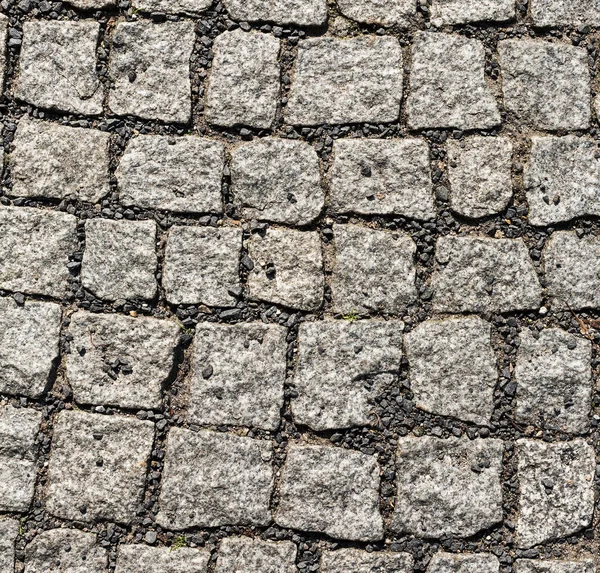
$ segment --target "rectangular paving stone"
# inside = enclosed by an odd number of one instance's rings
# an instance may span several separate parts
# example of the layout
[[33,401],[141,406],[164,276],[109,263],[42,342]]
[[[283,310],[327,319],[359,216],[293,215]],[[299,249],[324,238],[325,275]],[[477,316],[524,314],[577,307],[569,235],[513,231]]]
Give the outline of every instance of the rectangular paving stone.
[[539,560],[527,559],[516,559],[514,565],[514,570],[518,573],[596,573],[596,567],[593,561],[589,559],[573,561],[569,561],[552,559]]
[[297,549],[295,544],[289,541],[264,541],[258,538],[238,537],[230,537],[222,540],[219,547],[215,569],[215,573],[237,573],[242,571],[246,573],[294,573],[298,571],[295,564]]
[[475,571],[478,573],[498,573],[500,566],[498,558],[494,555],[490,553],[474,553],[454,554],[439,551],[432,556],[431,560],[427,568],[426,573],[465,573],[469,571]]
[[199,16],[213,4],[213,0],[134,0],[133,5],[136,9],[151,13],[184,14],[194,16]]
[[116,4],[116,0],[68,0],[67,3],[76,8],[87,10],[98,9],[102,9],[114,6]]
[[281,25],[292,24],[299,26],[321,26],[325,24],[327,19],[327,4],[326,0],[283,0],[271,0],[267,3],[263,0],[223,0],[230,17],[234,20],[250,22],[261,22],[266,21]]
[[64,411],[59,414],[54,425],[54,432],[48,472],[48,484],[46,488],[46,509],[50,514],[63,519],[81,521],[93,521],[103,519],[126,524],[135,516],[141,505],[147,472],[147,466],[153,445],[154,426],[151,422],[117,415],[108,416],[77,411]]
[[19,533],[19,520],[8,518],[2,518],[0,521],[0,573],[14,573],[15,569],[15,543]]
[[362,37],[343,39],[329,37],[313,38],[300,41],[298,45],[298,53],[288,101],[284,114],[287,122],[296,125],[342,124],[368,122],[373,123],[391,122],[398,119],[402,94],[403,60],[400,46],[396,38],[367,35]]
[[316,430],[322,430],[360,426],[367,426],[373,423],[374,398],[380,394],[384,388],[395,380],[399,372],[402,355],[402,334],[405,326],[399,321],[358,321],[353,323],[346,321],[318,321],[313,323],[301,323],[299,330],[298,360],[293,383],[298,395],[292,401],[291,406],[295,423],[306,425]]
[[535,26],[545,27],[570,26],[586,26],[584,25],[596,26],[600,25],[600,6],[596,0],[530,0],[529,9],[531,17]]
[[417,13],[417,3],[413,0],[387,0],[383,3],[379,0],[337,0],[337,5],[341,13],[346,17],[357,22],[387,26],[397,25],[401,27],[408,27],[411,23]]
[[151,547],[139,544],[129,545],[121,544],[118,549],[115,573],[206,573],[210,555],[209,550],[183,547],[178,548],[158,547]]
[[175,427],[169,431],[159,504],[160,510],[155,520],[163,528],[179,530],[195,527],[216,527],[226,525],[267,525],[271,522],[270,499],[273,486],[272,445],[269,441],[210,431],[195,432]]
[[143,135],[131,139],[116,171],[119,187],[119,198],[122,205],[178,212],[201,213],[221,213],[223,209],[221,193],[222,178],[225,159],[225,149],[221,143],[197,137],[172,137],[149,135]]
[[360,541],[376,541],[383,538],[383,524],[379,509],[379,467],[374,457],[354,451],[330,446],[292,444],[288,448],[286,461],[281,474],[279,506],[275,514],[275,522],[282,527],[323,533],[333,538]]
[[[7,40],[8,36],[9,20],[3,13],[0,17],[0,86],[1,90],[3,90],[5,82],[7,58]],[[0,573],[5,573],[1,570],[0,568]]]
[[429,220],[435,218],[435,212],[430,169],[429,148],[425,141],[418,139],[387,140],[367,139],[341,139],[334,142],[334,160],[330,173],[330,209],[336,213],[379,214],[383,215],[396,214],[421,220]]
[[71,196],[82,201],[97,202],[109,193],[109,150],[110,134],[99,130],[69,127],[48,122],[30,120],[25,116],[19,123],[14,141],[14,150],[10,157],[13,185],[11,195],[22,197],[41,197],[55,199],[63,199]]
[[438,27],[448,25],[463,24],[473,22],[501,22],[512,20],[515,16],[515,0],[479,0],[475,1],[469,0],[433,0],[431,7],[431,21],[434,26]]
[[412,555],[408,553],[390,552],[370,552],[359,549],[341,549],[334,551],[330,551],[326,550],[322,552],[320,563],[320,569],[321,573],[412,573],[414,561]]

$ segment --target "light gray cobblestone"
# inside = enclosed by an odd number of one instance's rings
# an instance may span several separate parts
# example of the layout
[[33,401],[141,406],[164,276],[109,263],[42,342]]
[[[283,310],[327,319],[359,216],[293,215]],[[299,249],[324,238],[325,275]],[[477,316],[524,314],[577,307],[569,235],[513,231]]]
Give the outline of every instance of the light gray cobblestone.
[[[1,14],[0,17],[0,89],[4,88],[6,74],[7,56],[7,39],[8,35],[9,21],[5,14]],[[1,570],[0,568],[0,573],[5,573]]]
[[433,0],[431,7],[431,21],[434,26],[439,26],[470,23],[471,22],[502,22],[510,20],[515,17],[515,0],[478,0],[476,3],[471,0]]
[[320,567],[321,573],[412,573],[413,569],[413,558],[409,553],[391,552],[369,552],[358,549],[339,549],[335,551],[323,551],[320,562]]
[[125,545],[119,545],[115,573],[206,573],[210,556],[210,552],[204,549],[199,549],[183,547],[174,548],[162,547],[149,547],[141,544]]
[[475,553],[455,554],[443,552],[437,552],[431,559],[427,568],[427,573],[468,573],[472,572],[483,573],[498,573],[500,566],[498,558],[494,555],[490,553]]
[[417,13],[417,3],[413,0],[388,0],[383,2],[379,0],[337,0],[337,4],[341,13],[348,18],[362,23],[371,24],[376,24],[387,26],[398,25],[402,27],[408,26]]
[[213,0],[134,0],[133,4],[137,9],[152,13],[186,14],[187,15],[196,16],[200,15],[213,5]]
[[514,566],[516,573],[596,573],[596,567],[594,563],[591,559],[573,561],[557,560],[544,560],[522,559],[516,559]]
[[534,25],[544,27],[554,27],[567,25],[574,26],[583,26],[587,25],[596,26],[600,25],[600,5],[594,0],[530,0],[530,12]]
[[320,26],[326,23],[327,17],[327,0],[270,0],[266,2],[262,0],[224,0],[224,4],[231,18],[238,21],[257,22],[267,21],[282,25],[293,24],[300,26]]
[[215,567],[215,573],[237,573],[241,571],[245,573],[294,573],[298,571],[295,562],[297,551],[296,545],[289,541],[266,541],[239,536],[223,539],[220,544]]
[[19,534],[19,520],[8,518],[2,518],[0,521],[0,573],[14,573],[15,569],[15,543]]
[[84,10],[102,9],[116,5],[116,0],[68,0],[67,3],[76,8]]

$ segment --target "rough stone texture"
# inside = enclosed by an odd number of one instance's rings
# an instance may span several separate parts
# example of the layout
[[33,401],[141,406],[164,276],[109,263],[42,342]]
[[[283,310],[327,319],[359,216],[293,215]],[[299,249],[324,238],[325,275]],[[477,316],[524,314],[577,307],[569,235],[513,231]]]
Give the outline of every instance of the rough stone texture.
[[515,0],[433,0],[431,7],[431,21],[434,26],[439,26],[470,23],[475,22],[507,21],[515,18]]
[[401,437],[398,442],[396,474],[397,494],[391,526],[397,533],[408,533],[427,538],[434,538],[443,536],[468,537],[500,522],[503,516],[501,483],[502,459],[504,446],[502,440],[455,438],[441,439],[429,436],[417,437]]
[[448,127],[464,129],[487,129],[499,124],[501,120],[496,100],[487,85],[484,72],[485,56],[483,44],[479,41],[449,34],[422,32],[417,32],[412,48],[412,65],[410,79],[410,91],[407,103],[408,125],[413,129]]
[[590,105],[590,77],[587,62],[587,49],[568,45],[530,40],[510,40],[499,41],[498,46],[505,109],[518,124],[533,128],[549,130],[582,129],[589,127],[591,114]]
[[188,21],[155,23],[145,20],[131,22],[120,22],[114,31],[109,69],[114,85],[110,90],[108,103],[112,112],[118,115],[132,115],[147,119],[156,119],[167,122],[187,123],[191,117],[190,59],[195,39],[194,24]]
[[595,0],[530,0],[530,7],[529,9],[534,25],[542,27],[559,26],[569,25],[574,27],[587,25],[596,26],[600,26],[600,4]]
[[565,561],[561,560],[545,560],[517,559],[514,564],[514,570],[518,573],[596,573],[596,566],[592,560]]
[[109,134],[98,130],[68,127],[48,122],[32,121],[25,117],[19,123],[14,142],[15,148],[10,158],[13,186],[11,195],[23,197],[38,197],[61,199],[71,196],[83,201],[97,202],[109,193]]
[[214,125],[229,127],[240,124],[258,128],[268,129],[273,125],[277,109],[280,86],[280,66],[278,60],[280,49],[280,41],[269,35],[256,32],[246,32],[239,30],[221,33],[213,43],[214,57],[207,90],[205,117],[208,122]]
[[591,524],[594,510],[594,479],[596,464],[593,448],[584,441],[579,439],[568,442],[548,443],[541,441],[523,439],[516,442],[518,461],[519,500],[519,511],[516,522],[516,534],[518,547],[529,547],[551,540],[568,536]]
[[21,293],[36,294],[58,298],[64,297],[67,287],[67,280],[70,275],[67,268],[68,256],[77,249],[77,241],[76,230],[77,220],[74,216],[64,213],[24,207],[0,207],[0,289]]
[[431,559],[427,568],[427,573],[469,573],[473,572],[480,573],[498,573],[500,564],[498,559],[495,555],[488,553],[476,553],[454,554],[442,552],[437,552]]
[[494,390],[498,377],[496,360],[491,343],[491,325],[477,317],[467,317],[442,320],[432,320],[422,323],[405,337],[405,345],[409,366],[409,379],[416,406],[426,411],[443,416],[448,416],[482,425],[489,424],[494,407]]
[[268,441],[209,431],[196,432],[175,427],[171,429],[168,436],[165,463],[159,504],[160,510],[156,518],[157,522],[161,527],[178,530],[193,527],[215,527],[225,525],[266,525],[271,521],[270,498],[273,485],[273,473],[271,465],[272,444]]
[[346,315],[377,313],[401,314],[409,304],[415,301],[417,294],[415,284],[415,262],[416,246],[413,240],[405,233],[376,230],[355,225],[334,225],[334,232],[336,252],[331,285],[335,312]]
[[323,551],[320,562],[320,569],[321,573],[412,573],[413,569],[413,557],[408,553],[386,552],[369,552],[358,549],[341,549],[334,551]]
[[541,306],[542,291],[525,243],[520,239],[495,239],[477,236],[448,236],[437,239],[436,256],[437,265],[431,281],[434,292],[433,300],[434,308],[439,312],[507,312],[519,310],[535,309]]
[[327,37],[313,38],[301,41],[298,46],[298,54],[288,102],[285,112],[286,122],[297,125],[340,124],[368,122],[375,123],[396,121],[399,117],[402,92],[403,63],[401,49],[397,39],[390,37],[365,36],[348,39]]
[[196,328],[193,353],[189,405],[189,418],[192,423],[217,426],[225,424],[253,427],[273,431],[279,426],[286,372],[287,330],[278,325],[250,324],[228,325],[199,324]]
[[381,214],[397,214],[421,220],[429,220],[435,217],[435,212],[430,171],[429,148],[425,141],[418,139],[388,140],[360,139],[342,139],[334,142],[334,161],[330,173],[331,210],[336,213]]
[[214,573],[237,573],[242,571],[246,573],[294,573],[298,571],[295,564],[297,549],[295,544],[289,541],[272,542],[244,537],[229,537],[221,541]]
[[[7,59],[7,51],[6,47],[8,34],[9,21],[7,17],[2,13],[0,16],[0,88],[3,89],[5,80]],[[0,568],[0,573],[5,573],[1,570]]]
[[124,408],[140,408],[155,409],[160,408],[162,398],[161,391],[162,385],[169,377],[174,362],[175,348],[179,339],[179,327],[175,322],[144,317],[135,318],[118,315],[98,315],[80,311],[72,315],[69,332],[72,337],[70,352],[67,356],[66,371],[68,381],[73,391],[74,400],[81,404],[112,405]]
[[512,177],[511,172],[513,147],[510,139],[502,137],[483,137],[475,136],[462,141],[450,140],[447,145],[449,169],[448,176],[451,187],[450,205],[453,210],[461,215],[471,218],[483,217],[502,212],[508,205],[512,197]]
[[322,304],[324,284],[323,268],[320,239],[318,232],[305,232],[283,229],[269,229],[265,236],[253,235],[248,243],[248,255],[255,265],[248,278],[249,298],[307,311],[317,310]]
[[275,515],[275,522],[282,527],[321,532],[331,537],[351,540],[376,541],[383,538],[383,524],[379,509],[379,467],[374,457],[350,450],[329,446],[305,445],[294,443],[288,447],[286,462],[282,470],[279,507]]
[[100,29],[99,24],[90,20],[80,21],[49,21],[31,20],[23,24],[23,40],[19,61],[19,69],[14,92],[15,97],[39,107],[80,114],[95,115],[102,114],[103,89],[96,72],[96,50]]
[[7,518],[2,518],[0,521],[0,573],[14,573],[15,561],[15,544],[17,537],[19,534],[19,520]]
[[206,573],[210,555],[210,551],[183,547],[178,548],[158,547],[149,547],[145,545],[128,545],[120,544],[118,551],[115,573]]
[[371,24],[376,24],[386,26],[398,25],[403,27],[408,26],[417,13],[417,3],[413,0],[337,0],[337,4],[341,13],[348,18],[362,23]]
[[151,13],[159,13],[184,14],[194,16],[200,15],[213,4],[213,0],[134,0],[133,4],[137,9]]
[[157,268],[156,241],[156,225],[154,221],[122,221],[103,219],[91,219],[85,223],[86,243],[82,264],[81,279],[83,286],[100,298],[108,300],[128,299],[132,300],[136,299],[149,300],[155,297],[157,290],[155,274]]
[[292,401],[292,411],[295,422],[319,430],[371,425],[375,421],[372,415],[375,408],[374,399],[384,388],[395,380],[399,372],[402,355],[402,336],[404,325],[398,321],[359,321],[354,323],[346,321],[318,322],[300,324],[298,360],[293,384],[298,394]]
[[148,463],[153,443],[154,427],[152,423],[134,418],[114,415],[107,416],[76,411],[60,413],[55,421],[46,492],[46,510],[53,515],[67,520],[88,521],[103,519],[127,524],[136,514],[141,504]]
[[76,8],[84,10],[102,9],[116,5],[116,0],[68,0],[67,3]]
[[119,184],[120,202],[126,206],[138,206],[143,208],[195,213],[222,213],[221,184],[225,157],[223,144],[213,141],[196,137],[171,137],[147,135],[134,138],[129,142],[116,173]]
[[212,306],[230,307],[236,305],[235,297],[228,292],[234,288],[239,288],[239,262],[242,244],[242,231],[236,228],[186,227],[171,227],[167,242],[163,275],[163,285],[167,300],[173,304],[191,304],[200,303]]
[[300,26],[320,26],[325,24],[327,20],[327,0],[224,0],[224,4],[231,18],[238,21],[257,22],[267,21],[282,25],[287,24],[294,24]]
[[264,138],[240,146],[232,151],[231,172],[231,189],[234,205],[240,210],[242,218],[263,220],[295,225],[305,225],[314,221],[320,214],[324,206],[324,193],[320,183],[320,170],[318,156],[311,146],[301,142],[275,138]]

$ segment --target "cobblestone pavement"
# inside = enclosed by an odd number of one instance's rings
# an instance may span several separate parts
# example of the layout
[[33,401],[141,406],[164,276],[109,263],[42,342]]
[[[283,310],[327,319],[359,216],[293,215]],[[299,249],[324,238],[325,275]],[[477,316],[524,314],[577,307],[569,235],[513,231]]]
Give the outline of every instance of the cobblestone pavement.
[[600,562],[600,387],[600,28],[600,2],[593,0],[0,0],[0,130],[4,147],[0,193],[0,573],[594,573]]

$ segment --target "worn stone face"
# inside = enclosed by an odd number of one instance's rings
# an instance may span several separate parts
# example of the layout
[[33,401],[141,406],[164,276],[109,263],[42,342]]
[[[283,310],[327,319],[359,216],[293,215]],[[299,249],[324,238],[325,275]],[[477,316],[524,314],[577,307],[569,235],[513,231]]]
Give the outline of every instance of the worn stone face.
[[222,213],[221,183],[225,158],[224,153],[224,146],[220,143],[196,137],[170,137],[149,135],[132,138],[128,145],[116,172],[120,193],[120,202],[126,206],[138,206],[143,208],[195,213]]
[[478,0],[476,3],[471,0],[433,0],[431,7],[431,21],[434,26],[439,26],[477,22],[506,21],[515,18],[515,4],[514,0]]
[[519,547],[530,547],[550,540],[569,536],[590,525],[592,521],[594,506],[594,479],[596,464],[593,448],[584,441],[579,439],[568,442],[547,443],[540,441],[522,439],[516,442],[518,462],[519,498],[519,511],[516,523],[517,542]]
[[569,25],[574,27],[587,25],[596,26],[600,25],[600,5],[594,0],[531,0],[530,5],[530,12],[534,25],[542,27],[559,26]]
[[213,0],[134,0],[133,5],[140,10],[152,13],[160,13],[183,14],[195,16],[200,15],[213,4]]
[[153,443],[154,428],[152,423],[134,418],[114,415],[107,416],[76,411],[60,412],[55,423],[48,475],[48,485],[46,489],[46,509],[53,515],[64,519],[82,521],[93,521],[100,518],[127,524],[136,514],[141,503],[148,463]]
[[496,101],[485,80],[485,56],[483,44],[479,41],[449,34],[424,32],[417,32],[412,48],[412,66],[410,78],[411,88],[407,103],[408,125],[413,129],[448,127],[464,129],[487,129],[499,124],[501,120]]
[[321,556],[320,565],[320,569],[322,573],[412,573],[413,569],[413,557],[408,553],[382,552],[369,552],[358,549],[340,549],[335,551],[323,551]]
[[375,407],[373,400],[385,386],[392,383],[398,374],[402,355],[402,336],[404,325],[398,321],[358,321],[353,323],[346,321],[319,322],[300,324],[298,360],[294,381],[298,396],[292,400],[292,410],[295,422],[319,430],[371,425],[374,421],[372,414]]
[[541,304],[542,291],[525,243],[520,239],[496,239],[481,237],[459,236],[446,236],[438,239],[436,250],[437,265],[432,278],[434,308],[439,312],[506,312],[539,308]]
[[565,561],[561,560],[545,560],[517,559],[515,561],[514,568],[517,573],[596,573],[595,563],[591,560]]
[[113,6],[116,4],[116,0],[69,0],[67,3],[74,7],[85,10],[101,9]]
[[155,23],[145,20],[131,22],[120,22],[114,31],[109,69],[114,85],[109,94],[109,107],[116,115],[132,115],[147,119],[155,119],[167,122],[187,123],[191,117],[190,59],[195,39],[194,24],[188,21]]
[[435,212],[430,171],[429,148],[425,141],[418,139],[389,140],[359,139],[342,139],[334,142],[334,161],[330,176],[331,209],[337,213],[380,214],[397,214],[426,221],[435,217]]
[[4,86],[6,71],[7,55],[7,51],[6,47],[8,34],[9,20],[3,13],[0,17],[0,88],[3,88]]
[[7,518],[2,518],[0,521],[0,573],[13,573],[15,569],[15,543],[19,534],[19,520]]
[[482,425],[489,424],[494,407],[493,395],[498,376],[495,356],[491,344],[491,325],[477,317],[467,317],[442,320],[432,320],[422,323],[405,336],[405,346],[409,364],[409,378],[416,406],[426,411],[439,415],[452,417]]
[[236,228],[186,227],[171,227],[167,242],[163,275],[163,285],[167,300],[173,304],[192,304],[201,303],[210,306],[230,307],[235,305],[235,298],[228,292],[233,288],[240,287],[239,262],[242,244],[242,231]]
[[403,27],[408,26],[417,13],[417,3],[411,0],[367,0],[337,0],[337,5],[341,13],[348,18],[362,23],[386,26],[397,25]]
[[503,441],[494,439],[478,439],[472,440],[455,438],[441,439],[427,436],[419,437],[401,437],[398,442],[396,473],[397,494],[391,528],[398,533],[408,533],[427,538],[435,538],[443,536],[467,537],[502,521],[502,494],[500,478],[502,469]]
[[500,137],[484,137],[474,136],[461,141],[450,140],[447,145],[449,168],[448,175],[451,187],[450,204],[452,209],[461,215],[471,218],[479,218],[502,212],[508,205],[512,197],[512,177],[511,173],[512,157],[512,144],[508,138]]
[[320,532],[334,538],[364,541],[375,541],[383,538],[383,524],[379,509],[379,467],[374,457],[350,450],[330,446],[302,445],[296,443],[289,446],[281,478],[279,507],[275,515],[275,522],[282,527]]
[[119,544],[115,573],[206,573],[210,555],[210,551],[183,547],[178,548],[158,547],[151,547],[144,545],[127,545]]
[[233,202],[240,211],[243,218],[263,220],[284,223],[292,225],[307,225],[318,217],[324,206],[324,192],[320,185],[320,172],[318,156],[312,147],[302,142],[273,138],[264,138],[241,146],[232,151],[231,175]]
[[488,553],[477,553],[455,554],[439,552],[432,556],[431,560],[427,568],[427,573],[468,573],[472,571],[479,573],[498,573],[500,564],[498,559],[495,555]]
[[90,20],[80,21],[52,21],[30,20],[23,24],[23,41],[19,61],[19,69],[14,93],[17,98],[39,107],[74,113],[89,115],[98,115],[102,113],[103,89],[96,72],[96,50],[100,29],[99,23]]
[[511,39],[498,42],[498,46],[505,108],[518,124],[538,129],[553,130],[587,129],[590,123],[590,76],[587,63],[587,51],[583,48],[562,44],[557,44],[541,41]]
[[267,1],[261,0],[224,0],[224,4],[231,18],[238,21],[257,22],[267,21],[282,25],[287,24],[294,24],[300,26],[320,26],[325,24],[327,20],[327,5],[326,0],[274,0]]
[[154,221],[132,221],[100,219],[87,220],[85,225],[86,237],[86,244],[82,263],[81,278],[83,286],[100,298],[108,300],[127,299],[136,299],[149,300],[155,297],[157,290],[155,274],[157,268],[156,241],[156,225]]
[[322,303],[324,285],[323,266],[319,233],[277,229],[269,229],[264,237],[253,235],[248,243],[248,255],[255,265],[248,277],[249,298],[308,311],[318,310]]
[[274,123],[280,87],[280,66],[278,60],[280,48],[280,41],[267,34],[252,32],[248,33],[239,29],[231,32],[227,31],[218,36],[213,43],[214,57],[207,90],[206,107],[206,119],[210,124],[227,127],[240,124],[258,128],[268,129]]
[[378,123],[395,121],[399,117],[402,94],[403,65],[401,49],[397,39],[390,37],[364,36],[350,39],[340,39],[329,37],[314,38],[300,41],[298,45],[298,54],[288,102],[284,112],[287,122],[296,125],[341,124],[367,122]]
[[355,225],[334,225],[334,232],[336,252],[332,278],[333,303],[335,312],[346,315],[378,313],[401,314],[416,298],[417,294],[415,284],[415,264],[416,244],[406,233],[375,230]]
[[236,573],[242,571],[246,573],[295,573],[297,569],[295,563],[297,548],[292,542],[288,541],[273,542],[245,537],[228,537],[221,541],[214,573]]

